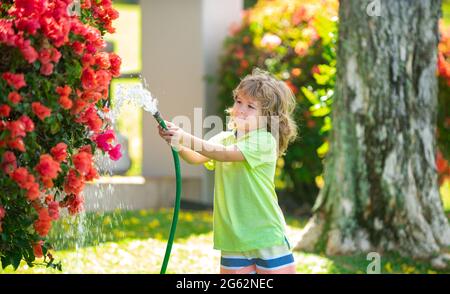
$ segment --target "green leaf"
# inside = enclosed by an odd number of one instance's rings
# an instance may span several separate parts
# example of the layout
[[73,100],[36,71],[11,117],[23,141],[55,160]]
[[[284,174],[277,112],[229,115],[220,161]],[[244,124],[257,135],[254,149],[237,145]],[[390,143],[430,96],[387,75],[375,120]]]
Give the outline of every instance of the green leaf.
[[51,124],[50,131],[52,135],[53,133],[53,135],[57,133],[60,129],[60,124],[56,121],[55,121]]
[[13,266],[15,271],[19,267],[22,257],[22,256],[21,252],[15,252],[11,257],[11,263]]
[[329,145],[328,141],[326,141],[317,149],[317,153],[320,158],[323,158],[327,153],[329,149]]
[[321,105],[320,103],[314,105],[309,108],[310,111],[312,116],[317,117],[322,117],[328,115],[331,111],[331,110],[328,106],[324,105]]
[[318,98],[312,91],[305,87],[302,87],[301,89],[306,98],[308,99],[310,103],[314,105],[320,103],[319,99]]
[[9,265],[11,264],[10,260],[11,259],[7,257],[9,256],[1,256],[2,269],[4,269]]
[[332,126],[331,122],[331,118],[328,116],[327,115],[324,119],[324,124],[319,131],[320,133],[321,134],[322,134],[330,130],[331,130]]

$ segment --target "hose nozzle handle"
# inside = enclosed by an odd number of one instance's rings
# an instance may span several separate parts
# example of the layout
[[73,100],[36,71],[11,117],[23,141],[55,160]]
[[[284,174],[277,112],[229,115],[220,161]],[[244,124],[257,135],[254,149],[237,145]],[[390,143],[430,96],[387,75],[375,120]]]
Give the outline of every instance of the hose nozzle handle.
[[160,125],[166,130],[167,130],[167,126],[164,121],[164,120],[161,115],[159,111],[158,111],[154,114],[153,115],[154,117],[158,123]]

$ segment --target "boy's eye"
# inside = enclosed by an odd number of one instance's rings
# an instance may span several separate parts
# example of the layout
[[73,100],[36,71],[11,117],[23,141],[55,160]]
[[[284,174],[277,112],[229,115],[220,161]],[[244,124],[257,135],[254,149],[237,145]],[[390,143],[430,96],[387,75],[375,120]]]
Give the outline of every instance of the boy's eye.
[[249,105],[249,108],[254,109],[255,109],[255,107],[251,105]]

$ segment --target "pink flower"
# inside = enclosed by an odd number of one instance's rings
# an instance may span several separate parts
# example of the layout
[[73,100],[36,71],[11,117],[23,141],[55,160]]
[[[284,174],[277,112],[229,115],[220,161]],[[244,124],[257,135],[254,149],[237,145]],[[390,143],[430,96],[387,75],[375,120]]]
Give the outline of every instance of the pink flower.
[[27,17],[33,15],[39,15],[43,13],[46,9],[47,7],[47,1],[45,0],[15,0],[15,7],[13,7],[10,11],[11,14],[16,15],[22,17]]
[[108,151],[112,149],[112,145],[110,144],[114,139],[115,141],[115,135],[113,130],[107,130],[107,131],[99,135],[95,138],[96,143],[99,148],[104,151]]
[[120,151],[121,145],[122,144],[117,144],[115,147],[108,151],[108,153],[111,159],[115,161],[119,160],[122,156],[121,149]]
[[15,25],[17,29],[28,32],[31,35],[35,35],[37,31],[40,27],[39,19],[31,18],[21,18],[16,20],[15,21]]
[[265,47],[269,49],[273,49],[280,45],[282,41],[281,40],[279,36],[273,34],[267,33],[263,36],[263,37],[261,41],[261,46]]
[[6,213],[6,211],[3,206],[0,205],[0,220],[1,220],[5,217]]

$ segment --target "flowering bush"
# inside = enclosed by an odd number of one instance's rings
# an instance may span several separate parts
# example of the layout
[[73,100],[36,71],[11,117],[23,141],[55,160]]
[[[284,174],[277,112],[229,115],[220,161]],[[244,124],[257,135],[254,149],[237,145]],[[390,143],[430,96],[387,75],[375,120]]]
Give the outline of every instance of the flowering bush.
[[[225,52],[221,61],[219,93],[221,112],[232,103],[231,92],[238,84],[242,76],[248,74],[255,66],[263,68],[285,81],[297,97],[296,119],[300,129],[300,138],[288,149],[285,157],[278,162],[276,185],[281,195],[292,196],[295,202],[312,204],[322,183],[322,159],[328,151],[328,133],[332,126],[330,114],[333,100],[336,69],[337,22],[338,0],[312,0],[308,1],[288,0],[259,0],[254,8],[244,11],[242,25],[231,26],[230,35],[225,42]],[[437,163],[441,181],[449,171],[448,162],[444,159],[449,157],[450,144],[449,137],[450,120],[449,116],[450,80],[450,31],[441,26],[443,37],[439,46],[439,69],[440,81],[438,135],[439,150],[445,150],[444,154],[437,152]]]
[[107,102],[109,85],[112,78],[120,74],[121,59],[116,54],[103,52],[105,45],[103,34],[115,32],[110,23],[119,16],[112,6],[111,0],[82,0],[78,15],[72,13],[72,0],[0,0],[0,115],[0,184],[2,193],[0,197],[0,255],[3,268],[11,264],[16,269],[22,259],[32,266],[36,258],[44,257],[44,262],[47,266],[60,267],[60,263],[56,264],[48,250],[51,246],[45,241],[54,221],[58,219],[60,209],[67,208],[70,214],[81,212],[83,205],[82,192],[86,182],[98,178],[98,173],[92,159],[98,149],[107,154],[114,160],[120,158],[120,144],[114,145],[115,137],[111,124],[104,114],[108,111]]
[[335,50],[337,38],[337,0],[320,0],[306,1],[260,0],[254,8],[245,11],[241,26],[232,26],[231,35],[225,42],[225,53],[221,62],[219,94],[223,109],[232,102],[230,95],[242,76],[247,74],[256,66],[267,70],[286,83],[297,97],[296,119],[300,129],[300,138],[287,151],[286,156],[278,161],[276,185],[280,191],[292,196],[297,203],[313,203],[318,190],[315,181],[322,171],[322,163],[320,159],[325,155],[327,146],[326,136],[331,127],[331,120],[329,116],[335,80]]
[[440,26],[441,36],[439,47],[438,63],[439,85],[439,97],[438,95],[439,102],[437,126],[438,124],[437,133],[438,150],[436,160],[440,184],[446,179],[450,179],[450,167],[447,159],[450,159],[450,27],[441,22]]

